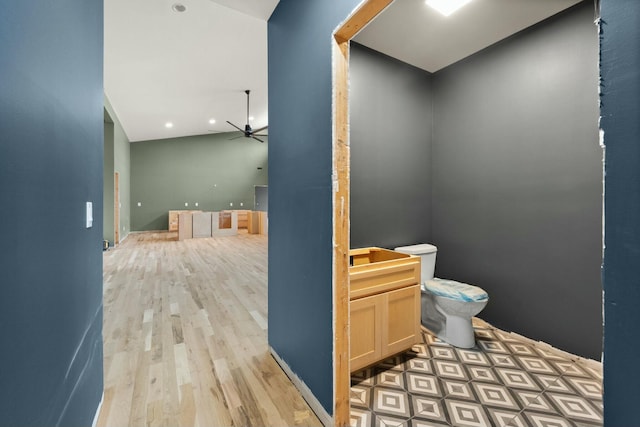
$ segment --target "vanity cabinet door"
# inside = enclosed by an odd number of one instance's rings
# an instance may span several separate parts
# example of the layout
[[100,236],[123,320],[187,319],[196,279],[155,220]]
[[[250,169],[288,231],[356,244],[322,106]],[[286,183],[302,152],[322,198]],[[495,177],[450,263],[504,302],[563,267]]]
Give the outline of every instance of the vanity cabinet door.
[[416,285],[393,291],[386,293],[385,327],[383,333],[383,357],[389,356],[406,350],[410,348],[419,341],[420,335],[420,285]]
[[418,285],[350,301],[350,371],[353,372],[397,353],[407,350],[420,341],[420,289]]
[[381,294],[350,301],[350,371],[353,372],[359,369],[376,362],[381,359],[383,343],[383,323],[386,295]]

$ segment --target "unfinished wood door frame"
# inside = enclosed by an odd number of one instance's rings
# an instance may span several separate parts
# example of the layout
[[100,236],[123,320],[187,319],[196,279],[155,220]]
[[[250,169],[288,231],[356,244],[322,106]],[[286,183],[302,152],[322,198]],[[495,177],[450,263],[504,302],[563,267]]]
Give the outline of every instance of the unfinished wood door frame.
[[349,236],[350,200],[349,196],[350,182],[349,113],[349,42],[356,34],[390,4],[394,0],[364,0],[337,29],[334,33],[332,42],[333,128],[332,144],[333,154],[332,172],[333,190],[333,305],[334,340],[333,362],[334,370],[333,384],[334,410],[334,425],[339,427],[350,425],[350,417],[349,314]]
[[114,171],[114,245],[120,244],[120,204],[119,181],[119,173]]

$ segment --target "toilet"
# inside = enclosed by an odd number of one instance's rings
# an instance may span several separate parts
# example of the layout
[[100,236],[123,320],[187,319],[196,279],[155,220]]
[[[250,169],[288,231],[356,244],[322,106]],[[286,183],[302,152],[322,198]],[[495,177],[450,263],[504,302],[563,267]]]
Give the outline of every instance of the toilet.
[[481,312],[488,302],[488,294],[480,287],[445,279],[434,278],[437,247],[429,244],[418,244],[394,248],[397,252],[419,256],[421,260],[421,316],[422,324],[433,332],[440,339],[454,346],[462,348],[471,348],[475,346],[475,340],[471,318]]

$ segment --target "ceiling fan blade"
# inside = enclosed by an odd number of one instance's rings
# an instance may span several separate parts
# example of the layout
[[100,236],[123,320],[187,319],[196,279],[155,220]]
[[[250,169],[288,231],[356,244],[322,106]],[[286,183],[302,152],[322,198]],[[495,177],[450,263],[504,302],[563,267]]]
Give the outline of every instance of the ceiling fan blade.
[[265,141],[259,138],[256,138],[258,137],[252,135],[252,138],[261,142],[261,143],[265,143],[263,142]]
[[268,134],[252,134],[252,136],[255,136],[268,137]]
[[235,128],[241,132],[245,133],[245,130],[237,126],[229,121],[226,122],[231,125]]
[[254,134],[259,132],[268,128],[268,125],[254,130],[251,132],[254,133]]
[[244,135],[240,135],[232,138],[227,139],[229,140],[234,140],[244,137]]

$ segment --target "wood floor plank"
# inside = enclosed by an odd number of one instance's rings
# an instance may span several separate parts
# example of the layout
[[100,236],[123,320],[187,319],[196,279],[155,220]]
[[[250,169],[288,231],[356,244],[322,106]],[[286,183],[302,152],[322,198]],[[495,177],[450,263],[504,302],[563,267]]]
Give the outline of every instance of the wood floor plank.
[[170,426],[193,427],[227,426],[321,426],[320,422],[269,353],[267,338],[267,236],[242,233],[235,236],[194,239],[178,241],[176,232],[132,233],[121,245],[104,253],[104,348],[105,398],[97,422],[97,426]]

